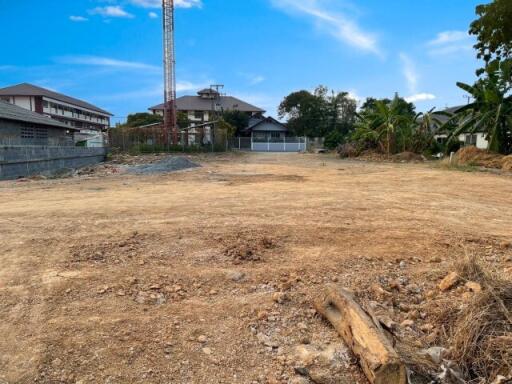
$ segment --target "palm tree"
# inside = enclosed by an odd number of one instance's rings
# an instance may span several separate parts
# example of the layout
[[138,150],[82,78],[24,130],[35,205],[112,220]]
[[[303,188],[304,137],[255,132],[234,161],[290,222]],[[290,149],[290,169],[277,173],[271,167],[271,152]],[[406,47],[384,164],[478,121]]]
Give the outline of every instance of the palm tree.
[[505,154],[511,153],[512,147],[512,115],[511,74],[512,62],[498,64],[487,67],[487,76],[479,80],[473,86],[462,83],[457,83],[458,86],[470,94],[474,101],[463,107],[458,110],[454,119],[450,119],[445,125],[452,123],[455,119],[458,125],[450,132],[449,141],[463,133],[469,133],[482,132],[486,134],[489,142],[489,150]]

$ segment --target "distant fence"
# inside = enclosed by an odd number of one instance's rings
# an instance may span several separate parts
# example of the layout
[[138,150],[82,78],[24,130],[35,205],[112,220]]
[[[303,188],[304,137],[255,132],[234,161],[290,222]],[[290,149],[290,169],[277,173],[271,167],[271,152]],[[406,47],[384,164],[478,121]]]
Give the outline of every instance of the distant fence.
[[173,151],[196,152],[212,152],[225,151],[229,149],[229,144],[226,136],[226,132],[220,129],[215,129],[212,138],[212,130],[199,130],[190,132],[182,131],[179,136],[179,143],[176,145],[170,145],[167,141],[161,127],[147,127],[143,128],[116,128],[109,130],[109,142],[111,149],[123,152],[147,153]]
[[304,137],[291,137],[275,138],[269,137],[263,138],[253,137],[255,138],[247,137],[235,137],[229,140],[229,146],[231,149],[246,150],[260,152],[297,152],[306,151],[308,146],[308,140]]
[[93,148],[66,146],[32,146],[0,145],[0,180],[13,179],[40,174],[51,174],[61,170],[79,168],[96,164],[104,161],[107,153],[107,148]]

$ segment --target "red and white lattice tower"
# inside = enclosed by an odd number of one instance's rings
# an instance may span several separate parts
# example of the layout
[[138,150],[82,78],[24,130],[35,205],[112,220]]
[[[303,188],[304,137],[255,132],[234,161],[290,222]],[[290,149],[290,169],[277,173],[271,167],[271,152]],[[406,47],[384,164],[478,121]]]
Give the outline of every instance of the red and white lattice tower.
[[179,137],[177,123],[176,98],[176,79],[175,68],[176,64],[175,57],[174,30],[174,0],[162,0],[163,14],[163,37],[164,75],[164,87],[165,91],[164,100],[165,104],[164,111],[164,132],[166,143],[169,143],[170,139],[174,145],[179,144]]

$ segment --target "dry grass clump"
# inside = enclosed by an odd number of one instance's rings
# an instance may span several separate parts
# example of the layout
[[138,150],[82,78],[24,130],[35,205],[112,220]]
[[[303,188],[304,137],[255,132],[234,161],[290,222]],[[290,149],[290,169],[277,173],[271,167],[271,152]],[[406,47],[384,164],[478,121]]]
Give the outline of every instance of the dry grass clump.
[[507,171],[512,171],[512,155],[507,155],[509,156],[504,157],[502,161],[502,170]]
[[504,156],[500,154],[490,152],[485,150],[479,149],[474,146],[468,146],[461,149],[457,152],[457,158],[458,164],[463,165],[468,165],[479,166],[487,168],[491,168],[507,170],[512,170],[512,156]]
[[483,379],[489,382],[495,379],[497,375],[507,376],[512,374],[512,281],[506,279],[498,274],[490,272],[477,257],[468,257],[457,265],[457,271],[462,279],[479,283],[482,287],[482,291],[474,294],[471,300],[459,310],[455,314],[449,334],[449,342],[452,349],[451,357],[459,366],[468,380]]

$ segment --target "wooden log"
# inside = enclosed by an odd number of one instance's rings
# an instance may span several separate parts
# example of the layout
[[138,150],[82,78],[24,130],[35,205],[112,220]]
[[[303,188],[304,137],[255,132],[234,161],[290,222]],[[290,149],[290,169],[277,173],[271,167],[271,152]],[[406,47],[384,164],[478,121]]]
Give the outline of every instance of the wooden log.
[[405,366],[390,342],[386,337],[380,326],[373,321],[371,317],[355,300],[352,294],[346,290],[329,284],[324,294],[315,303],[317,311],[327,318],[332,324],[358,359],[363,370],[369,381],[373,384],[407,384],[407,379]]

